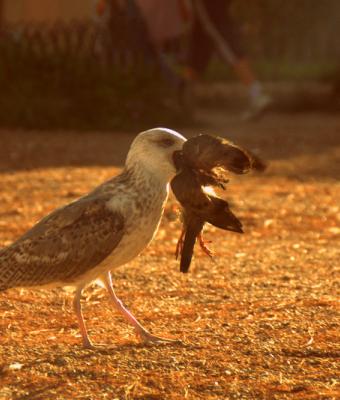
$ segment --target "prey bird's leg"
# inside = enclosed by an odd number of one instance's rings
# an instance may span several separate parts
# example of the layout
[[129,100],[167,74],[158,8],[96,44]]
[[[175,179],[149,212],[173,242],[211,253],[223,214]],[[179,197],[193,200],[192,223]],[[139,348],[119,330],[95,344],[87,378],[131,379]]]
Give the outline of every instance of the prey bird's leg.
[[185,235],[186,229],[183,227],[180,237],[177,242],[175,254],[176,260],[178,259],[179,255],[181,255],[183,250],[184,237]]
[[80,330],[82,336],[83,346],[86,348],[91,348],[94,346],[93,345],[87,333],[87,330],[85,325],[82,311],[81,306],[81,301],[80,303],[83,287],[79,287],[76,291],[73,302],[73,306],[77,316]]
[[122,314],[126,321],[134,327],[137,334],[143,341],[148,342],[179,342],[176,340],[174,340],[163,338],[153,335],[144,328],[138,321],[126,308],[123,304],[121,300],[117,297],[113,289],[111,275],[108,271],[102,278],[108,291],[113,302],[118,311]]
[[213,253],[208,247],[205,243],[204,238],[203,240],[203,235],[200,233],[198,236],[200,246],[205,254],[209,256],[211,258],[213,257]]

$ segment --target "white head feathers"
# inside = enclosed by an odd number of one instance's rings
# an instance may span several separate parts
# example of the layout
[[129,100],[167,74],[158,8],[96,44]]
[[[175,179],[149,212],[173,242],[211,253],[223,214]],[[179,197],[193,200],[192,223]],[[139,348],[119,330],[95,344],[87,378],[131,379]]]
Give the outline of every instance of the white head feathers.
[[154,171],[154,173],[159,175],[168,182],[175,174],[176,170],[173,160],[173,153],[178,150],[182,150],[183,143],[187,140],[180,134],[173,130],[165,128],[154,128],[141,133],[136,137],[132,143],[127,157],[126,164],[127,167],[139,167]]

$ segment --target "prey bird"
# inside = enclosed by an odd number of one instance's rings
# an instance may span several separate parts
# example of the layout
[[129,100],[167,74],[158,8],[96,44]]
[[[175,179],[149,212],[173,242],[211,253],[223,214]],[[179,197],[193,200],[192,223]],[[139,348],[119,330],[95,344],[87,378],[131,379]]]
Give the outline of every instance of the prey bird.
[[197,237],[204,252],[210,256],[211,252],[205,244],[201,233],[206,222],[222,229],[242,233],[242,224],[231,211],[226,201],[207,193],[204,186],[215,186],[224,189],[228,181],[226,177],[227,171],[242,175],[252,169],[262,171],[266,168],[265,163],[253,153],[234,144],[226,139],[205,134],[202,134],[191,138],[185,142],[181,151],[175,152],[174,157],[175,164],[180,172],[172,179],[171,186],[177,199],[182,205],[183,230],[176,248],[176,258],[181,254],[180,268],[181,272],[188,272],[195,244]]
[[112,287],[111,270],[134,259],[152,240],[158,228],[169,191],[169,183],[176,173],[173,157],[174,152],[181,149],[186,139],[177,132],[163,128],[156,128],[141,133],[134,139],[128,153],[125,166],[121,174],[107,181],[83,197],[67,205],[56,210],[41,220],[32,228],[12,244],[0,250],[0,291],[18,287],[36,287],[75,286],[74,307],[78,320],[84,347],[89,348],[93,347],[85,326],[80,302],[82,290],[90,283],[98,278],[103,281],[116,308],[134,328],[141,340],[154,342],[165,341],[174,341],[156,336],[147,331],[125,307],[117,297]]
[[187,164],[194,170],[204,172],[205,175],[215,176],[216,180],[206,182],[218,187],[225,177],[225,172],[229,171],[236,174],[243,174],[248,172],[252,169],[263,172],[266,168],[266,164],[257,156],[250,151],[236,145],[227,139],[206,134],[201,134],[187,140],[183,146],[183,156]]
[[242,224],[231,211],[227,202],[224,200],[206,192],[203,187],[198,173],[187,165],[181,152],[175,152],[174,157],[175,165],[180,172],[171,180],[171,187],[177,199],[183,207],[182,212],[183,230],[176,249],[176,258],[181,254],[180,265],[180,271],[184,273],[188,272],[190,266],[197,237],[203,250],[209,256],[213,255],[203,241],[201,233],[206,222],[222,229],[239,233],[243,233]]

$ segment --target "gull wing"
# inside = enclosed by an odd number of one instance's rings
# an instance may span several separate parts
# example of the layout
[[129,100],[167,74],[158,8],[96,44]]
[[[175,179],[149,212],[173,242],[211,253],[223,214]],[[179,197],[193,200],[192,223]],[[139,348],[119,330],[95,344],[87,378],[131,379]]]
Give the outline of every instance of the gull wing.
[[0,251],[0,291],[11,287],[44,285],[54,283],[70,284],[82,275],[100,263],[113,251],[120,241],[124,233],[124,217],[119,213],[113,211],[106,206],[110,196],[106,195],[95,195],[84,197],[64,207],[57,209],[39,222],[14,243]]

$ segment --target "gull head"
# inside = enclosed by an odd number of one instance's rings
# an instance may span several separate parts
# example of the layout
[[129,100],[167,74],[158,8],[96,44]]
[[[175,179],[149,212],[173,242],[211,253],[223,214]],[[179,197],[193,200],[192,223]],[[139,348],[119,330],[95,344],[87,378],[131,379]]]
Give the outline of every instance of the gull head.
[[173,130],[165,128],[155,128],[143,132],[137,135],[133,141],[127,156],[126,164],[127,168],[132,167],[143,168],[157,174],[168,182],[176,175],[176,169],[173,158],[174,152],[181,150],[183,145],[186,140],[181,134]]

